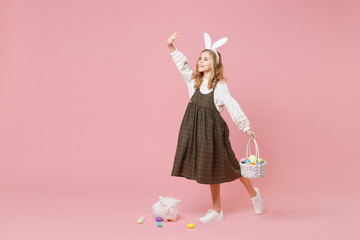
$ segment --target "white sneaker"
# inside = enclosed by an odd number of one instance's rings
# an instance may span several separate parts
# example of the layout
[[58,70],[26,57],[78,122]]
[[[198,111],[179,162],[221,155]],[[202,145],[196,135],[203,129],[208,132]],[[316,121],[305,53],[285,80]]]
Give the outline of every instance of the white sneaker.
[[212,209],[209,209],[206,214],[206,215],[200,218],[199,221],[199,222],[204,223],[209,223],[209,222],[222,220],[224,219],[224,215],[222,209],[220,213],[219,213]]
[[254,208],[254,209],[257,214],[261,214],[263,212],[264,206],[259,190],[257,187],[254,187],[255,191],[256,191],[257,195],[251,198]]

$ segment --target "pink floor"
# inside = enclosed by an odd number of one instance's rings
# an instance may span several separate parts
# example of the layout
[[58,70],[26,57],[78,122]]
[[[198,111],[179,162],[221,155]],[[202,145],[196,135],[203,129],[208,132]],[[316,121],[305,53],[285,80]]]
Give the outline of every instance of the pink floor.
[[[8,240],[17,239],[49,239],[53,240],[92,239],[220,239],[265,239],[359,239],[360,235],[356,228],[360,222],[360,210],[351,185],[335,194],[326,191],[310,192],[306,195],[302,193],[282,196],[278,193],[271,193],[270,189],[262,188],[262,194],[265,204],[265,209],[262,215],[255,215],[250,200],[243,191],[235,192],[231,191],[237,183],[229,183],[222,186],[222,201],[225,219],[216,223],[202,224],[198,223],[197,219],[206,212],[208,205],[203,203],[211,204],[208,199],[201,200],[198,196],[207,192],[206,187],[199,187],[199,191],[182,199],[179,209],[179,219],[175,222],[164,222],[163,227],[158,228],[151,214],[151,203],[156,201],[153,195],[148,193],[144,194],[134,192],[126,198],[118,194],[99,192],[94,192],[90,194],[57,194],[50,191],[44,192],[21,194],[2,194],[0,202],[0,239]],[[145,222],[137,225],[137,217],[145,215]],[[195,229],[186,228],[189,223],[195,223]]]

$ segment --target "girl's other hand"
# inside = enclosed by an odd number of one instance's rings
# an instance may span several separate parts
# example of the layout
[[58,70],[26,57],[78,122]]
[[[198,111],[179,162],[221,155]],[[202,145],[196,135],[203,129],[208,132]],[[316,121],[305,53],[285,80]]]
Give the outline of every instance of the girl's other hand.
[[176,38],[177,40],[178,34],[180,32],[177,31],[175,32],[171,35],[167,41],[167,45],[170,46],[168,45],[172,45],[172,44],[175,40]]
[[253,139],[255,139],[255,133],[251,130],[246,131],[246,133]]

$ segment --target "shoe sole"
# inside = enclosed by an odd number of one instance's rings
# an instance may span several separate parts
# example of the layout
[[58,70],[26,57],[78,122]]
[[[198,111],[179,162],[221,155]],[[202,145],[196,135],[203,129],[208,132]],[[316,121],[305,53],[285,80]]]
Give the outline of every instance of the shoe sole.
[[201,223],[209,223],[215,221],[220,221],[224,219],[224,215],[221,219],[216,219],[208,222],[204,222],[200,221],[200,218],[199,221]]

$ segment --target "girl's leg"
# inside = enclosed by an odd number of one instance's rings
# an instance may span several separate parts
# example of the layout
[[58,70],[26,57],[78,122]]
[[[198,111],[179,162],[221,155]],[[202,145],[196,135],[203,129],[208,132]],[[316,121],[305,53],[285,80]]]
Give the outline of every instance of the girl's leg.
[[256,192],[252,185],[252,184],[249,178],[241,177],[239,178],[240,180],[246,188],[248,192],[250,197],[252,198],[252,197],[256,196],[257,193]]
[[212,197],[213,207],[214,210],[219,213],[221,211],[221,207],[220,190],[220,184],[210,184],[210,188]]

